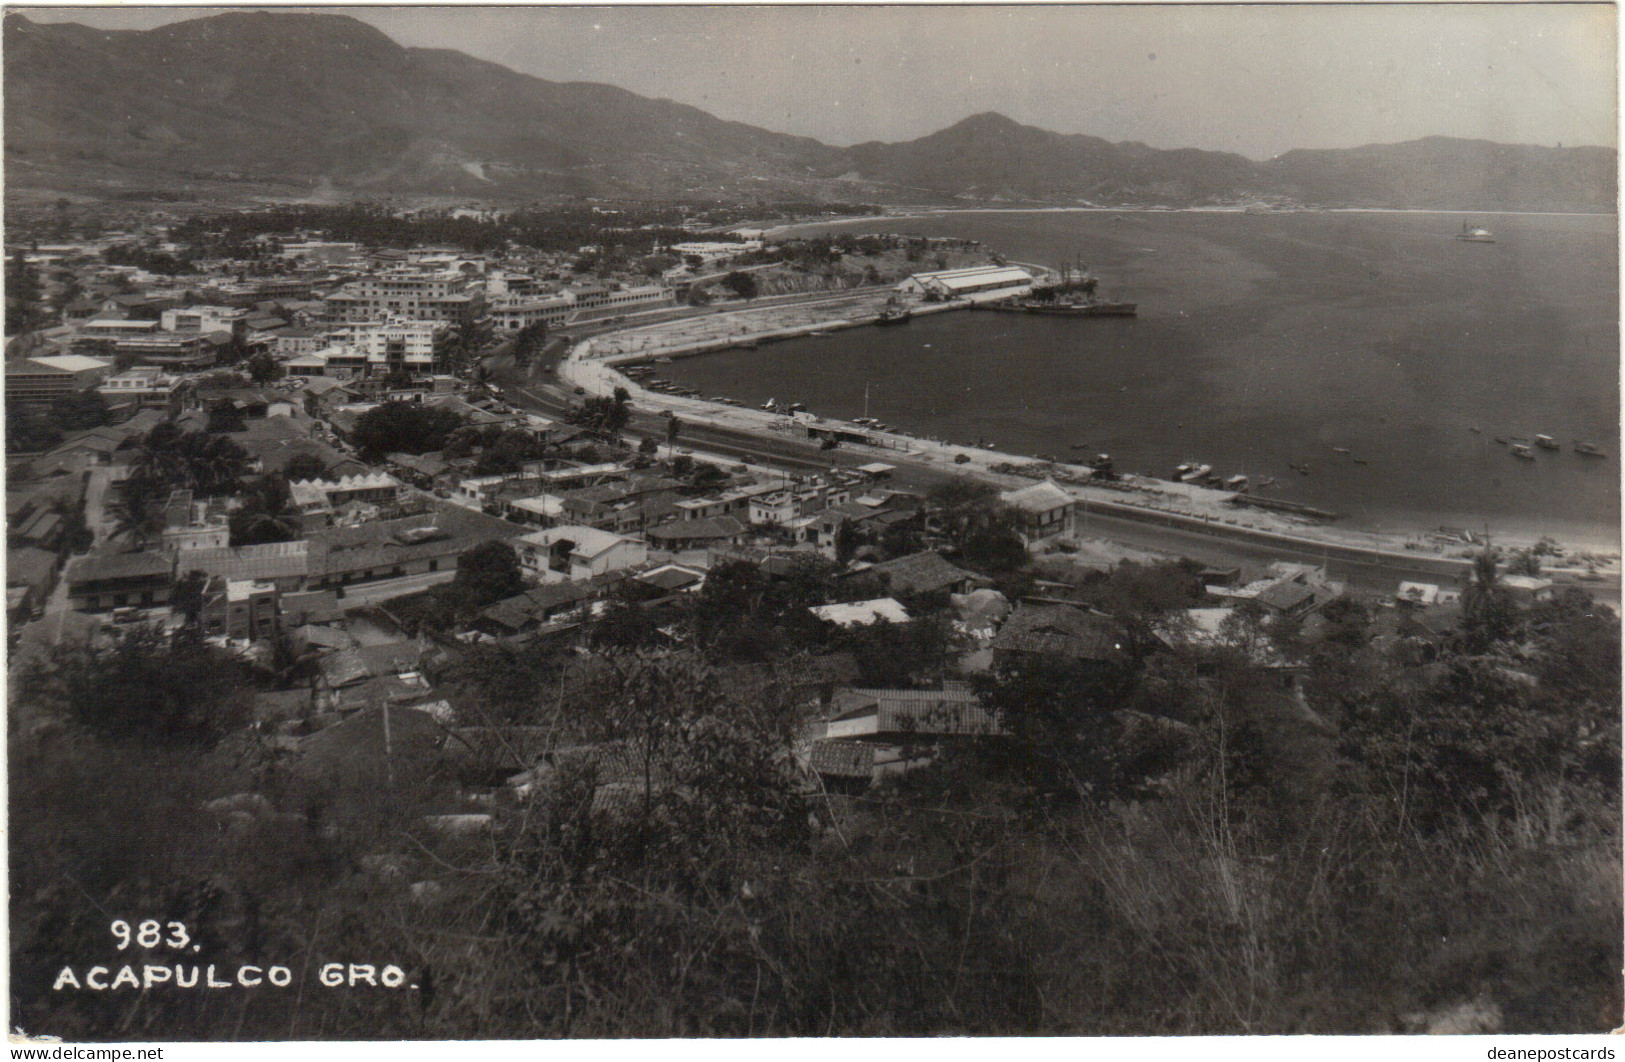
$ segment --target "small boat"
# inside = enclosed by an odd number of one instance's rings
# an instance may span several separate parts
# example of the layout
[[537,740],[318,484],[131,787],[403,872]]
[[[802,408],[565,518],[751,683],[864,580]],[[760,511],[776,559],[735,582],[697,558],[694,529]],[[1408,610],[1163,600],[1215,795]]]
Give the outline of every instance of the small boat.
[[791,403],[788,408],[791,413],[805,412],[806,407],[803,403],[797,402],[795,403]]
[[1474,426],[1470,426],[1468,429],[1470,432],[1480,434],[1482,433],[1481,428]]
[[1502,445],[1507,445],[1508,441],[1505,437],[1497,436],[1492,439],[1494,443]]
[[1263,477],[1257,485],[1261,488],[1270,487],[1276,485],[1277,481],[1275,477]]
[[1310,474],[1310,467],[1306,464],[1290,463],[1289,467],[1300,474],[1306,476]]
[[1538,434],[1534,436],[1534,444],[1543,449],[1556,451],[1561,449],[1560,444],[1555,441],[1550,435]]
[[1516,443],[1511,446],[1511,453],[1514,457],[1526,460],[1534,460],[1535,456],[1528,445],[1520,443]]
[[912,318],[912,311],[895,300],[895,298],[890,300],[877,316],[874,323],[878,325],[892,325],[905,323]]
[[1607,457],[1606,453],[1601,449],[1593,444],[1581,442],[1577,440],[1572,445],[1574,452],[1579,455],[1595,457]]
[[654,361],[658,364],[669,364],[674,360],[668,356],[655,357]]
[[1113,459],[1110,454],[1104,453],[1099,453],[1091,460],[1087,462],[1090,467],[1099,471],[1110,471],[1113,466]]
[[1482,228],[1472,226],[1464,221],[1461,232],[1455,235],[1456,240],[1464,242],[1494,243],[1495,239],[1489,231]]
[[1364,466],[1369,464],[1368,460],[1360,458],[1354,458],[1353,461],[1354,464]]
[[1247,488],[1249,481],[1248,475],[1237,474],[1230,477],[1223,482],[1226,489],[1239,492],[1243,491]]
[[776,398],[771,397],[763,403],[760,408],[764,411],[774,411],[777,406]]
[[1212,471],[1212,465],[1201,464],[1183,474],[1180,478],[1180,482],[1193,482],[1201,480],[1208,476]]
[[1350,453],[1350,449],[1345,447],[1332,447],[1333,452],[1347,455]]

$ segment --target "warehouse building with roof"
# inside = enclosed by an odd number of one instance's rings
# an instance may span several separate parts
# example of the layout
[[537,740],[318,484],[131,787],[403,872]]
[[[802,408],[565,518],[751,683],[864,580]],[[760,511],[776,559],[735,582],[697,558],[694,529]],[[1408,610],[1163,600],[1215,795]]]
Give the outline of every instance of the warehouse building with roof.
[[941,299],[971,299],[977,301],[1018,296],[1030,293],[1035,278],[1025,269],[1011,266],[982,266],[913,274],[900,283],[896,289],[902,294]]

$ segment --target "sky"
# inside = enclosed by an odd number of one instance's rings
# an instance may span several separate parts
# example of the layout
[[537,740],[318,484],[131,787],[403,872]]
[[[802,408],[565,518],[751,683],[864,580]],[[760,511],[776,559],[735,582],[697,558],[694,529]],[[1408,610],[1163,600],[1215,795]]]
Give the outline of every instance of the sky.
[[[1617,144],[1616,23],[1611,4],[1032,5],[471,7],[323,7],[370,22],[403,45],[452,48],[551,80],[607,82],[647,96],[675,99],[726,118],[841,145],[922,137],[977,112],[992,111],[1057,132],[1235,152],[1260,160],[1293,148],[1346,147],[1442,135],[1550,145]],[[38,21],[76,21],[106,29],[143,29],[223,10],[216,8],[85,7],[13,8]]]

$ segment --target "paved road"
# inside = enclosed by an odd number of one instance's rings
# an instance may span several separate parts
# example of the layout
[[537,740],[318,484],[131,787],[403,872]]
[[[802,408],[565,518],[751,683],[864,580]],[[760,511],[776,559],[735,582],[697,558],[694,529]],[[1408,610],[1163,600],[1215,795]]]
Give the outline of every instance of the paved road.
[[[1210,565],[1255,567],[1277,559],[1326,565],[1330,576],[1362,591],[1391,595],[1403,580],[1460,586],[1459,562],[1420,555],[1413,559],[1338,546],[1295,545],[1287,542],[1248,540],[1218,530],[1182,526],[1179,518],[1153,512],[1108,515],[1093,508],[1080,517],[1079,531],[1086,537],[1101,537],[1127,546],[1188,557]],[[678,444],[803,471],[819,471],[835,466],[848,467],[879,461],[893,463],[884,450],[846,446],[825,452],[812,443],[685,421]],[[551,378],[563,351],[552,351],[527,374],[501,365],[493,373],[515,403],[557,419],[578,400],[573,391]],[[924,492],[957,476],[949,467],[934,469],[904,460],[890,480],[900,489]],[[1621,595],[1618,575],[1591,582],[1560,574],[1555,581],[1581,586],[1599,600],[1618,606]],[[664,444],[664,417],[634,409],[628,429],[631,434],[652,435]],[[570,338],[574,343],[585,337],[578,333]]]
[[97,465],[90,469],[88,478],[85,503],[85,520],[94,537],[95,545],[100,546],[109,536],[110,530],[106,525],[105,500],[111,477],[111,469],[106,466]]
[[361,584],[352,584],[345,587],[341,605],[346,610],[379,603],[397,597],[419,592],[435,585],[451,581],[455,576],[455,570],[447,570]]

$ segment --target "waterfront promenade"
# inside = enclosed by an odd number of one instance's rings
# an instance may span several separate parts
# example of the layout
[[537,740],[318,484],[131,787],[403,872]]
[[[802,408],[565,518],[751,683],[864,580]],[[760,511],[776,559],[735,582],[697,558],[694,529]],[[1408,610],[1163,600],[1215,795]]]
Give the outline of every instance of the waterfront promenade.
[[[677,358],[794,335],[870,324],[889,293],[871,291],[663,322],[604,334],[579,342],[559,366],[560,377],[592,394],[608,394],[623,386],[644,410],[670,410],[688,422],[773,438],[806,438],[810,428],[866,438],[870,443],[842,442],[847,451],[872,453],[874,460],[982,479],[1004,489],[1029,483],[1034,476],[1054,475],[1089,513],[1259,546],[1274,545],[1297,554],[1314,551],[1326,557],[1430,572],[1447,581],[1464,577],[1475,544],[1447,544],[1431,531],[1381,532],[1342,527],[1285,513],[1238,507],[1231,492],[1134,475],[1109,485],[1081,485],[1064,480],[1088,478],[1091,469],[1079,464],[1041,462],[1027,456],[992,451],[892,432],[878,433],[861,426],[811,414],[791,416],[649,391],[616,368],[661,357]],[[1620,555],[1613,553],[1571,554],[1555,564],[1554,574],[1599,574],[1617,592]],[[916,312],[943,312],[960,307],[953,303],[918,306]],[[1517,549],[1535,544],[1498,536],[1496,546]]]

